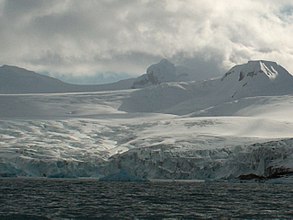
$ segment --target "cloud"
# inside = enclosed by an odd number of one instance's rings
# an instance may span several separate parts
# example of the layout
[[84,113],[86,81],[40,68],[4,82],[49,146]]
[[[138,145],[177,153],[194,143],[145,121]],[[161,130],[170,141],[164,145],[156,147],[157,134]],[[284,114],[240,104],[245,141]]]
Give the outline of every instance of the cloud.
[[186,0],[182,1],[174,0],[127,0],[123,1],[117,0],[84,1],[76,0],[0,0],[0,63],[12,64],[26,67],[38,71],[48,71],[54,74],[67,74],[75,76],[109,72],[126,73],[137,75],[143,73],[148,66],[162,58],[167,58],[178,64],[183,64],[210,75],[222,74],[225,70],[236,64],[242,63],[252,59],[265,59],[277,61],[293,73],[293,4],[291,0],[245,0],[240,3],[234,0]]

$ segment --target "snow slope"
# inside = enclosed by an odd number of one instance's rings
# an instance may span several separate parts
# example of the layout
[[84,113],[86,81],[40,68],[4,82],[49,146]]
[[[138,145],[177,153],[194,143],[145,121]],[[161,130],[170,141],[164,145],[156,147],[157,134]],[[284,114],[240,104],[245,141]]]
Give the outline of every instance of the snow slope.
[[291,75],[275,63],[263,61],[255,61],[232,68],[223,78],[201,82],[185,83],[170,82],[142,89],[114,91],[42,94],[0,94],[0,176],[66,177],[94,177],[108,179],[120,173],[128,178],[169,179],[192,179],[211,180],[236,178],[242,175],[252,174],[268,177],[293,173],[293,167],[293,100]]
[[[129,174],[140,178],[169,179],[175,178],[182,179],[206,179],[233,178],[242,174],[255,173],[261,175],[268,173],[270,169],[284,167],[288,170],[292,168],[292,153],[293,120],[290,116],[293,105],[292,96],[266,97],[266,102],[258,106],[263,114],[273,106],[275,117],[271,117],[270,113],[260,115],[249,110],[258,104],[247,103],[247,116],[228,117],[200,117],[178,116],[160,113],[154,114],[121,112],[117,109],[121,102],[131,94],[133,90],[126,91],[62,94],[0,95],[0,101],[4,102],[2,98],[6,98],[6,103],[12,109],[19,109],[23,104],[27,109],[23,111],[10,111],[0,108],[0,176],[72,177],[102,177],[118,173],[122,170]],[[242,108],[244,115],[246,108]],[[280,115],[276,114],[280,110]],[[285,115],[288,119],[284,120]]]
[[292,104],[293,102],[292,95],[285,95],[283,96],[266,96],[248,97],[235,100],[229,102],[225,102],[218,105],[209,107],[189,114],[189,116],[197,116],[195,117],[202,116],[251,116],[258,117],[277,118],[285,121],[291,119],[289,112],[292,111]]

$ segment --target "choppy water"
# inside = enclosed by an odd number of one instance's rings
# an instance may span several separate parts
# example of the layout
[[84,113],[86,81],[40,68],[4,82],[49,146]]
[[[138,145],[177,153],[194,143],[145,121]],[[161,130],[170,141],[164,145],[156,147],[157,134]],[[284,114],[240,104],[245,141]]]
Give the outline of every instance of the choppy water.
[[92,180],[14,179],[0,179],[0,219],[42,219],[41,217],[52,219],[173,219],[200,219],[204,218],[221,219],[237,218],[252,219],[293,219],[293,185],[287,184],[227,183],[132,183],[99,182]]

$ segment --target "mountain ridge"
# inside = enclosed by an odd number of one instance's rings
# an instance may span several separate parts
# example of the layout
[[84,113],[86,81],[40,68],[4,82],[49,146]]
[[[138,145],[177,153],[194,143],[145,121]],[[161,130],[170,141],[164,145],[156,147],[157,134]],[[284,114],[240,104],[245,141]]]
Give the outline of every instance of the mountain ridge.
[[11,65],[2,65],[0,68],[0,94],[7,94],[38,93],[46,93],[79,92],[92,92],[97,91],[118,90],[130,88],[133,82],[133,79],[123,80],[113,83],[106,84],[100,85],[80,85],[67,83],[53,77],[48,76],[44,75],[19,67]]
[[88,92],[99,91],[120,90],[138,88],[142,89],[151,86],[159,86],[165,83],[173,83],[188,82],[195,85],[202,84],[198,87],[210,87],[211,91],[215,90],[213,87],[217,87],[219,93],[225,93],[233,98],[238,98],[250,96],[253,91],[257,95],[286,94],[287,90],[291,90],[293,79],[292,75],[284,68],[275,62],[262,60],[247,61],[248,63],[234,66],[220,78],[201,81],[194,81],[195,78],[188,68],[175,65],[166,59],[163,59],[158,63],[151,65],[147,68],[146,73],[136,78],[131,78],[113,83],[98,85],[78,85],[66,83],[53,77],[47,76],[15,66],[7,65],[0,66],[0,93],[4,94],[13,93],[11,94],[32,93],[49,93],[72,92]]
[[224,103],[246,97],[267,96],[275,96],[293,94],[293,76],[285,69],[276,63],[268,61],[251,61],[245,64],[234,66],[222,77],[210,80],[187,83],[168,82],[160,84],[150,88],[147,88],[133,92],[129,98],[125,100],[120,107],[120,110],[128,112],[161,112],[179,115],[187,114]]

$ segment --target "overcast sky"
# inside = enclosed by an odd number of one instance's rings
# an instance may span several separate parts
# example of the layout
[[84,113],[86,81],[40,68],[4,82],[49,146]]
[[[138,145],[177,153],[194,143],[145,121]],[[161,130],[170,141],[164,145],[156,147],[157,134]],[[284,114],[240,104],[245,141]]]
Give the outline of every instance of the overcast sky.
[[293,0],[181,0],[45,0],[0,0],[0,64],[9,64],[25,67],[35,71],[48,72],[57,76],[64,75],[68,78],[72,76],[85,76],[89,78],[95,74],[104,73],[103,77],[115,73],[114,77],[119,78],[119,73],[134,75],[139,75],[145,72],[146,67],[157,62],[162,58],[166,58],[177,64],[183,64],[210,75],[223,74],[226,69],[251,59],[264,59],[276,61],[293,73]]

